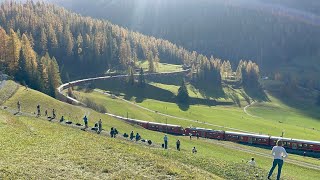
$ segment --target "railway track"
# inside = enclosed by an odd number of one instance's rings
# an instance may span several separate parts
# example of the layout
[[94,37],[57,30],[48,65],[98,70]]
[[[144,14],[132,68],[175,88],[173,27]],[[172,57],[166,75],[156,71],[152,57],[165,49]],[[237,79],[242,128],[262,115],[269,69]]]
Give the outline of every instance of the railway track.
[[[77,85],[83,83],[92,82],[92,81],[109,79],[120,78],[128,77],[128,75],[118,75],[116,76],[107,76],[91,78],[73,81],[69,83],[64,84],[57,88],[59,94],[63,96],[76,104],[83,105],[85,106],[85,104],[73,98],[63,94],[63,91],[73,85]],[[220,141],[210,140],[216,144],[230,149],[234,149],[240,151],[249,153],[268,158],[272,159],[271,155],[265,153],[257,152],[256,151],[237,146],[226,144],[228,143],[218,142]],[[164,116],[181,120],[200,123],[198,122],[200,121],[179,117],[173,116],[149,109],[126,100],[118,97],[116,95],[116,98],[118,98],[137,107],[141,108],[150,112],[158,114]],[[318,170],[320,171],[320,166],[313,164],[299,161],[291,159],[287,159],[286,162],[298,166],[311,169]],[[239,131],[249,133],[257,134],[257,133],[245,131],[239,129],[228,127],[213,124],[209,123],[203,122],[203,124],[209,125],[217,127],[222,128]],[[182,73],[189,71],[187,70],[183,70],[185,71],[174,72],[154,73],[146,74],[146,76],[151,75],[156,75]],[[107,115],[124,119],[126,119],[127,118],[108,113],[106,113]],[[97,90],[97,92],[104,93],[102,94],[110,95],[110,94]],[[246,113],[246,109],[251,106],[249,104],[244,110]],[[245,113],[249,115],[251,114]],[[137,76],[137,74],[134,75]]]

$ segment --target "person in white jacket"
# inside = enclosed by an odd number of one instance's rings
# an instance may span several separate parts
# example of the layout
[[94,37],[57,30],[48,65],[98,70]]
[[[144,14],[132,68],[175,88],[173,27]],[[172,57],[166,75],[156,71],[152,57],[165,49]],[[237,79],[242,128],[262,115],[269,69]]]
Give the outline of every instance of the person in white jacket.
[[277,145],[272,148],[272,154],[274,158],[272,167],[268,175],[268,178],[269,180],[276,166],[278,166],[278,169],[277,180],[280,180],[281,172],[283,164],[283,159],[288,157],[288,155],[286,151],[282,146],[282,143],[279,139],[276,144]]

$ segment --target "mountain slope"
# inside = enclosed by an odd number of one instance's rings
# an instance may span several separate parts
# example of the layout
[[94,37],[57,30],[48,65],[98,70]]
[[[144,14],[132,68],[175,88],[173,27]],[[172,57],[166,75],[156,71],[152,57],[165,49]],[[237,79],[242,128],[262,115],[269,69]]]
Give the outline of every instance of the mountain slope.
[[[74,1],[74,0],[61,1],[57,0],[50,0],[84,15],[107,19],[112,22],[146,34],[161,38],[167,39],[190,50],[195,50],[200,53],[207,55],[212,55],[225,59],[229,59],[235,63],[241,59],[252,59],[257,62],[262,66],[265,73],[272,72],[285,72],[282,74],[287,75],[287,71],[282,68],[290,66],[299,69],[294,71],[294,78],[299,78],[299,71],[306,68],[310,74],[318,72],[312,67],[320,67],[319,62],[310,61],[313,59],[318,59],[320,51],[320,32],[319,28],[320,24],[319,12],[315,12],[320,6],[317,0],[311,0],[307,2],[291,1],[238,0],[231,1],[219,0],[191,0],[187,1],[171,0],[152,1],[142,0],[120,0],[118,1],[106,0],[92,2],[81,0]],[[305,79],[316,79],[311,75]],[[297,59],[301,64],[296,64]]]

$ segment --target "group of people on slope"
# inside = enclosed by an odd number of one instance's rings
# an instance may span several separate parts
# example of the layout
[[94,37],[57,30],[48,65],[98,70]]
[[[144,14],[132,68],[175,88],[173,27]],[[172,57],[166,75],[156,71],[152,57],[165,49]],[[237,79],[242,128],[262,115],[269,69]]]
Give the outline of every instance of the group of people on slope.
[[[282,146],[282,144],[281,140],[278,140],[276,144],[277,145],[272,148],[272,154],[274,158],[271,169],[270,170],[268,174],[268,179],[270,179],[273,173],[274,169],[278,166],[277,180],[280,180],[281,173],[284,161],[283,160],[288,157],[288,155],[286,151]],[[135,133],[137,134],[135,136],[133,130],[130,134],[130,140],[132,140],[135,138],[136,141],[140,141],[141,137],[139,133]],[[102,130],[102,123],[101,119],[94,125],[97,129],[97,133],[100,134]],[[117,129],[112,127],[110,132],[111,138],[115,138],[118,133],[119,133]],[[168,149],[168,137],[166,134],[163,139],[164,141],[163,148]],[[179,139],[176,142],[176,148],[179,152],[181,150],[180,145],[181,147],[181,143]],[[38,103],[37,108],[37,117],[41,116],[41,107]],[[88,127],[88,119],[85,115],[83,119],[85,125],[85,129],[89,128]],[[252,166],[256,166],[256,163],[253,157],[251,159],[248,163]],[[18,112],[20,113],[21,111],[21,103],[19,100],[17,103]],[[52,112],[52,119],[55,119],[56,115],[55,109],[53,109]],[[197,153],[197,149],[193,146],[192,153]],[[64,121],[64,117],[62,116],[60,120],[60,122]],[[46,109],[45,112],[45,116],[48,116],[48,113]],[[199,136],[198,132],[196,136],[199,140]],[[193,135],[189,134],[191,140],[192,136]]]
[[[168,137],[166,134],[163,139],[164,141],[163,147],[164,149],[168,149]],[[181,143],[179,139],[177,139],[176,144],[176,148],[179,152],[181,150],[180,145],[181,147]],[[193,154],[197,153],[197,151],[196,147],[193,147],[192,149],[192,153],[195,153]]]

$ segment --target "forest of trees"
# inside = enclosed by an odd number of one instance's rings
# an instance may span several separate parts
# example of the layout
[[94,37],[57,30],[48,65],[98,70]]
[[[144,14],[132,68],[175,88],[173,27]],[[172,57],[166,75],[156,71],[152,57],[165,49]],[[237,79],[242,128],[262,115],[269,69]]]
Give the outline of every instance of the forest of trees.
[[[281,82],[288,76],[292,76],[301,87],[320,89],[320,78],[318,74],[320,67],[319,59],[320,45],[320,30],[319,28],[320,0],[309,0],[308,3],[300,0],[239,0],[235,1],[215,0],[190,0],[186,1],[174,0],[162,0],[157,2],[146,0],[102,0],[93,2],[85,0],[47,0],[47,1],[56,3],[83,15],[110,20],[111,22],[144,34],[166,39],[189,50],[195,51],[208,57],[213,55],[222,59],[229,59],[232,66],[236,66],[240,59],[250,59],[259,64],[262,74],[272,77],[276,74],[280,73],[282,77]],[[226,74],[223,71],[222,75],[223,79]]]
[[52,59],[47,52],[42,56],[38,56],[36,52],[33,50],[32,43],[26,34],[24,32],[21,36],[20,31],[16,32],[11,28],[8,33],[0,26],[0,70],[2,69],[11,76],[13,77],[23,85],[27,85],[33,88],[41,91],[45,93],[54,97],[56,92],[56,88],[61,84],[61,79],[60,77],[59,68],[56,60],[53,56]]
[[[122,70],[129,74],[128,83],[133,85],[135,82],[134,73],[136,68],[137,61],[148,61],[149,65],[148,68],[149,72],[153,72],[157,71],[157,63],[162,62],[174,64],[182,64],[187,67],[191,67],[191,80],[199,85],[209,85],[218,89],[222,88],[222,78],[227,78],[233,75],[233,70],[230,61],[223,61],[213,57],[207,58],[207,56],[200,54],[195,51],[191,52],[168,41],[148,36],[122,28],[107,21],[99,20],[88,17],[84,17],[68,11],[63,8],[41,2],[28,1],[24,4],[12,1],[6,1],[0,5],[0,24],[3,28],[1,31],[1,41],[0,59],[4,60],[3,67],[5,67],[8,74],[13,76],[19,81],[48,94],[54,97],[54,90],[61,82],[59,71],[63,80],[69,81],[69,76],[73,79],[101,74],[110,69]],[[250,62],[241,61],[238,68],[237,73],[242,81],[243,85],[249,87],[258,87],[259,71],[257,64]],[[138,80],[138,86],[144,86],[145,82],[143,75],[144,71],[140,71],[140,76]]]
[[69,76],[73,78],[81,76],[89,76],[103,73],[108,69],[121,69],[130,72],[130,69],[134,68],[135,64],[138,60],[147,60],[149,63],[149,71],[152,72],[156,71],[158,61],[176,64],[190,64],[191,60],[191,53],[183,48],[175,45],[168,41],[147,36],[123,28],[106,21],[98,20],[87,17],[83,17],[79,15],[53,5],[38,2],[36,3],[29,1],[24,4],[10,1],[7,1],[1,4],[0,11],[0,24],[7,32],[11,29],[24,33],[28,38],[31,45],[39,55],[44,55],[48,52],[51,55],[57,58],[59,64],[63,79],[65,79]]

